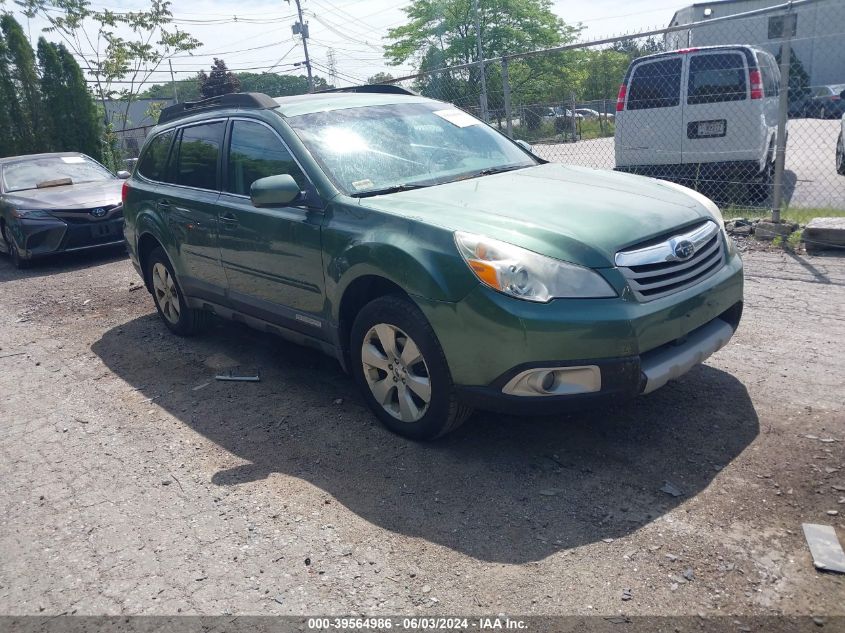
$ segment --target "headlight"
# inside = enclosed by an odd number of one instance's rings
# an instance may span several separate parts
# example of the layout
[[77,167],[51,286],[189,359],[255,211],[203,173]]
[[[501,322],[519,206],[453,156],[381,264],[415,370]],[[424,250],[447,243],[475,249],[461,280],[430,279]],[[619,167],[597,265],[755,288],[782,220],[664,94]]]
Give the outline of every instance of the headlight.
[[455,240],[459,252],[477,278],[486,285],[498,291],[517,298],[538,302],[547,302],[554,298],[582,298],[615,297],[616,293],[603,277],[591,269],[550,258],[510,244],[482,236],[456,231]]
[[11,212],[12,217],[20,219],[56,219],[45,210],[35,209],[13,209]]

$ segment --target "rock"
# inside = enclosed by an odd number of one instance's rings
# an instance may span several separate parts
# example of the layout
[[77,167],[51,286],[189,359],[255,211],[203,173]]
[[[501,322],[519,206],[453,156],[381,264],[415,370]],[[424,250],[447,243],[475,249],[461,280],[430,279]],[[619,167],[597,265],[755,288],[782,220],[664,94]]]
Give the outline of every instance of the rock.
[[427,585],[423,585],[422,590],[421,588],[422,593],[426,594],[431,592],[432,589],[431,586],[426,584]]
[[167,486],[171,485],[171,480],[162,480],[161,485],[163,486]]
[[558,489],[552,488],[550,489],[544,489],[539,491],[539,494],[543,496],[553,496],[557,495],[560,491]]
[[337,405],[342,405],[343,403],[343,399],[341,398],[339,398],[334,400],[334,404]]
[[683,573],[683,577],[688,581],[693,581],[695,577],[693,569],[691,567],[686,569]]
[[281,605],[282,603],[283,605],[283,597],[282,595],[278,595],[274,597],[274,601]]
[[762,220],[755,225],[754,234],[756,238],[760,240],[771,241],[778,237],[787,237],[798,228],[797,224],[785,222],[775,223]]
[[828,510],[826,513],[827,515],[832,516],[838,516],[839,512],[838,510]]
[[660,491],[668,494],[673,497],[678,497],[683,495],[682,491],[675,485],[668,481],[664,481],[664,485],[659,489]]
[[632,599],[633,597],[632,590],[629,588],[627,588],[623,590],[621,598],[624,601],[628,601]]
[[806,226],[803,232],[803,238],[807,252],[816,252],[826,250],[839,250],[845,247],[845,218],[820,217],[812,219]]
[[677,560],[677,556],[674,555],[670,553],[668,553],[664,556],[671,562],[673,562]]

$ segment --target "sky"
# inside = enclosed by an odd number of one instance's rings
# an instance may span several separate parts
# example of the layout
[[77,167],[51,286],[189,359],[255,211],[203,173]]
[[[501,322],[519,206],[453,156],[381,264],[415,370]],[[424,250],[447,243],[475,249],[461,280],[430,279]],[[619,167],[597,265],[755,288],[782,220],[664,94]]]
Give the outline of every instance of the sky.
[[[215,56],[223,58],[231,70],[265,71],[304,75],[304,68],[291,65],[304,59],[300,37],[292,35],[291,28],[296,19],[296,3],[283,0],[245,0],[241,2],[214,0],[175,0],[171,6],[176,24],[204,44],[191,55],[182,54],[171,61],[176,79],[189,79],[201,69],[207,70]],[[332,49],[337,73],[337,85],[359,84],[378,72],[388,72],[395,76],[414,73],[411,66],[390,67],[383,58],[382,49],[388,29],[401,25],[406,19],[402,8],[407,2],[392,0],[301,0],[310,33],[308,45],[315,74],[328,78]],[[569,24],[581,23],[585,28],[582,39],[591,39],[646,30],[667,25],[675,11],[689,3],[664,0],[555,0],[552,10]],[[119,10],[141,9],[147,4],[138,0],[91,0],[92,7]],[[29,20],[18,12],[17,16],[34,43],[41,34],[54,41],[61,41],[57,35],[41,33],[46,22],[39,19]],[[169,69],[165,63],[150,83],[167,83],[170,79]]]

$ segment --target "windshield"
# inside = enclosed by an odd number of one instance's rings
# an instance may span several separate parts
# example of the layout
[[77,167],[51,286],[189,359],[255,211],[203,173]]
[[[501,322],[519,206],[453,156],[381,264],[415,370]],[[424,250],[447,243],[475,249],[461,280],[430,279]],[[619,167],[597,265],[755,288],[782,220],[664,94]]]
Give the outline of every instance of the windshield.
[[465,112],[441,103],[407,103],[333,110],[291,117],[288,122],[323,169],[339,189],[349,195],[363,195],[393,188],[433,185],[500,170],[531,166],[538,163],[508,139]]
[[94,181],[105,181],[115,178],[112,174],[102,166],[91,159],[83,156],[46,156],[9,163],[3,166],[3,178],[6,192],[9,192]]

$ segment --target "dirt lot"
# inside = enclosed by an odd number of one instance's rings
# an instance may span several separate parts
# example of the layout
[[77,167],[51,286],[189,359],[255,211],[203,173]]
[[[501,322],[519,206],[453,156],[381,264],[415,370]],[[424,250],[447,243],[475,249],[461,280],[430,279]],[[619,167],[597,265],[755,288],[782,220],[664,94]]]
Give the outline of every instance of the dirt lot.
[[[517,418],[480,414],[443,442],[413,445],[378,426],[335,361],[236,325],[220,323],[200,339],[177,339],[160,324],[128,261],[115,254],[51,261],[21,274],[0,258],[0,482],[0,613],[11,614],[305,614],[715,614],[845,614],[845,577],[815,572],[801,532],[801,522],[832,523],[845,544],[845,307],[845,258],[795,256],[779,252],[748,252],[746,316],[732,344],[686,377],[625,408],[552,418]],[[218,369],[260,369],[262,380],[256,384],[215,382]],[[660,490],[666,481],[681,491],[678,498]]]

